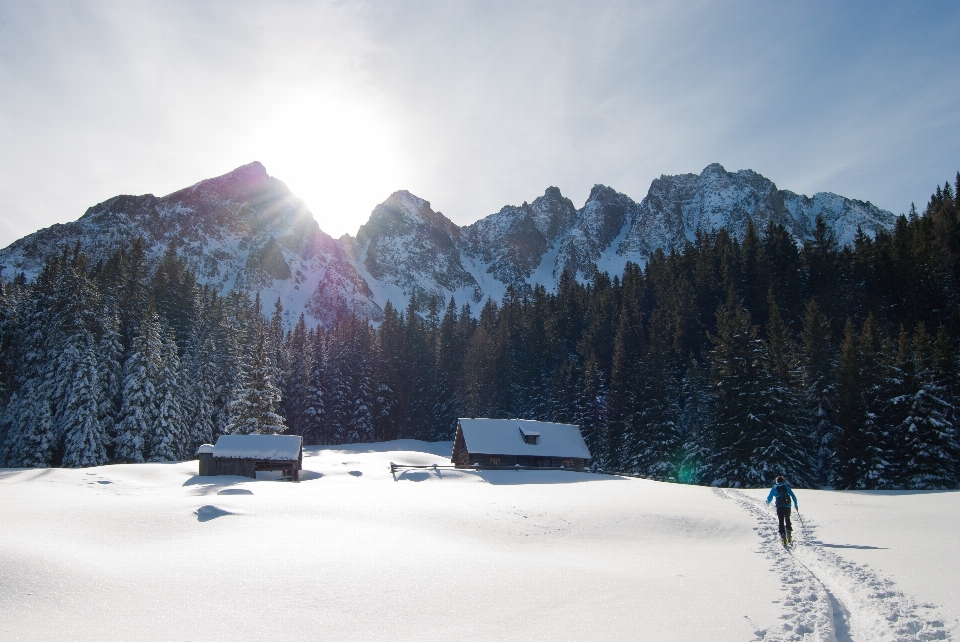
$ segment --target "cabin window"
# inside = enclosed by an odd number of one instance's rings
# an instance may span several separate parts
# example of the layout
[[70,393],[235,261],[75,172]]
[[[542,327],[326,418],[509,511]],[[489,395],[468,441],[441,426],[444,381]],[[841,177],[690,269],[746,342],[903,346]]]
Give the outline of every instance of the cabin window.
[[521,426],[519,430],[525,443],[535,445],[539,443],[540,433],[535,431],[526,430]]
[[491,465],[498,468],[500,467],[500,458],[496,457],[491,457],[490,460]]

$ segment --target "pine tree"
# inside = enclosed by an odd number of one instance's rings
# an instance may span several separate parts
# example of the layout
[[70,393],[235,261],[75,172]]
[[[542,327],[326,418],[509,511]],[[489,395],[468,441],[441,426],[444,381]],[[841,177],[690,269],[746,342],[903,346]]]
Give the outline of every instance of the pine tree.
[[352,366],[349,360],[347,321],[345,318],[331,331],[327,345],[323,383],[325,426],[324,425],[325,443],[340,444],[346,443],[348,427],[351,417],[353,393],[349,373]]
[[871,314],[865,322],[858,338],[853,323],[849,319],[846,325],[837,374],[837,424],[841,432],[837,442],[834,484],[839,489],[865,489],[891,486],[886,474],[889,463],[884,456],[882,428],[877,423],[880,404],[885,401],[880,395],[884,355],[881,346],[881,340],[875,318]]
[[29,379],[18,395],[10,401],[6,409],[3,420],[8,429],[5,447],[5,467],[27,467],[44,468],[50,466],[53,456],[53,421],[48,402],[38,389],[40,384],[39,379]]
[[666,316],[659,310],[652,315],[649,330],[649,338],[638,378],[638,407],[630,419],[634,440],[632,469],[654,478],[665,479],[672,477],[683,458],[680,422],[680,391],[675,354],[671,351],[666,334]]
[[437,375],[438,379],[436,403],[434,412],[438,423],[438,431],[436,438],[444,440],[452,440],[456,427],[456,421],[461,415],[461,402],[458,393],[462,376],[462,367],[465,348],[460,330],[455,299],[451,296],[449,303],[440,324],[437,343]]
[[61,430],[65,436],[63,466],[68,467],[84,467],[101,465],[107,462],[107,448],[109,437],[100,420],[103,392],[100,383],[100,372],[91,337],[80,355],[65,354],[71,376],[69,397],[66,407],[62,410],[58,419],[63,425]]
[[504,344],[506,337],[500,331],[498,320],[499,307],[489,299],[481,312],[479,323],[470,340],[464,359],[465,405],[466,414],[471,417],[501,417],[506,415],[508,410],[509,371],[508,346]]
[[150,441],[156,426],[159,402],[157,389],[162,375],[163,348],[159,321],[155,312],[149,307],[143,321],[139,322],[139,333],[133,340],[130,353],[124,364],[124,376],[123,397],[116,439],[114,456],[116,460],[136,463],[143,462],[149,453]]
[[681,397],[682,405],[679,419],[681,435],[683,439],[682,454],[671,474],[677,482],[695,484],[700,482],[705,472],[705,465],[711,458],[711,454],[714,444],[713,434],[709,427],[709,417],[710,398],[708,392],[708,378],[705,369],[691,354],[688,359],[686,369],[681,384]]
[[810,298],[803,316],[802,343],[802,376],[804,413],[812,422],[816,476],[821,481],[832,482],[831,477],[833,453],[838,435],[838,430],[834,422],[834,400],[836,391],[833,374],[836,368],[833,360],[832,337],[829,321],[823,316],[815,300]]
[[374,433],[372,404],[373,376],[371,360],[373,343],[370,334],[370,328],[366,321],[362,321],[351,315],[348,322],[350,327],[345,351],[346,357],[343,363],[349,369],[341,372],[342,378],[348,382],[350,391],[346,411],[347,416],[343,432],[343,443],[372,442]]
[[310,376],[311,356],[308,341],[308,335],[303,314],[301,314],[297,323],[289,338],[287,350],[289,357],[289,373],[285,380],[282,388],[283,396],[283,410],[286,421],[292,434],[306,435],[307,429],[308,392]]
[[767,400],[764,395],[768,390],[764,361],[765,357],[763,345],[758,335],[759,328],[751,324],[749,313],[744,309],[734,291],[730,288],[727,303],[717,311],[717,336],[709,336],[714,347],[709,356],[710,366],[711,414],[713,418],[716,444],[705,477],[714,486],[754,487],[767,485],[780,470],[778,462],[770,457],[771,429]]
[[[629,294],[625,294],[615,338],[610,384],[609,407],[607,457],[610,466],[621,471],[636,468],[640,447],[634,421],[640,410],[641,392],[638,388],[638,371],[645,346],[644,329],[637,299]],[[664,331],[658,328],[657,333]]]
[[101,465],[107,461],[108,435],[100,419],[103,408],[104,393],[101,380],[101,371],[96,354],[98,345],[94,333],[97,328],[95,314],[99,303],[96,291],[85,274],[85,262],[77,247],[64,268],[52,301],[53,324],[48,337],[50,371],[48,392],[53,414],[53,431],[58,450],[62,450],[62,465],[70,467]]
[[374,420],[375,432],[379,439],[386,441],[411,436],[405,434],[406,426],[404,367],[405,363],[404,320],[389,301],[384,305],[384,317],[381,323],[377,337],[378,366],[376,370],[376,379],[374,399]]
[[185,414],[181,404],[183,386],[181,382],[181,364],[173,330],[168,330],[164,338],[160,376],[156,390],[158,400],[156,420],[149,442],[149,461],[177,461],[184,458],[189,436]]
[[322,330],[318,329],[313,340],[307,342],[311,357],[310,374],[307,392],[306,419],[306,433],[309,437],[306,443],[317,444],[331,444],[327,409],[328,385],[327,369],[328,365],[327,350],[327,338]]
[[771,294],[768,298],[769,305],[765,365],[765,382],[767,387],[764,395],[767,403],[767,418],[770,442],[766,446],[765,460],[774,462],[773,466],[795,486],[810,487],[814,482],[814,477],[811,473],[814,467],[813,446],[815,442],[809,419],[803,413],[799,351],[781,316],[775,297]]
[[54,442],[54,435],[53,418],[49,403],[45,399],[40,397],[40,390],[31,390],[29,384],[25,387],[25,411],[19,417],[23,432],[20,441],[20,448],[14,461],[14,465],[21,467],[49,467],[53,458]]
[[187,433],[185,454],[193,454],[200,445],[214,443],[214,435],[216,430],[214,405],[217,397],[217,380],[216,363],[213,356],[215,350],[212,337],[208,337],[188,355],[184,369],[187,374],[184,384],[184,400],[185,416],[190,418]]
[[99,419],[104,431],[110,438],[111,443],[116,434],[116,425],[122,397],[123,381],[123,355],[122,336],[120,330],[120,317],[111,309],[105,309],[104,315],[100,321],[101,331],[97,349],[97,355],[99,366],[100,387],[102,392]]
[[227,434],[275,434],[287,431],[283,417],[277,412],[282,398],[276,382],[276,372],[271,363],[267,333],[262,321],[254,327],[254,336],[256,343],[247,363],[242,366],[238,378],[238,385],[229,406],[230,419],[227,429]]
[[189,337],[195,310],[197,284],[193,273],[188,269],[184,260],[178,257],[175,242],[171,242],[155,271],[150,286],[150,292],[161,321],[173,329],[177,337]]
[[[402,371],[395,374],[400,376],[400,391],[404,398],[403,432],[406,436],[418,439],[428,439],[433,432],[433,410],[436,394],[433,385],[435,381],[433,370],[435,366],[434,349],[431,343],[430,330],[417,313],[412,297],[407,308],[403,330],[403,358]],[[351,329],[350,338],[356,341],[358,329]],[[359,358],[359,354],[355,354],[350,358]]]
[[283,322],[283,308],[279,296],[274,305],[274,312],[271,318],[267,331],[268,342],[271,349],[270,354],[271,364],[275,370],[278,384],[282,393],[285,389],[290,375],[291,357],[285,337]]
[[915,391],[907,401],[909,410],[898,433],[904,435],[902,479],[905,487],[915,489],[947,489],[956,487],[958,481],[956,428],[953,421],[954,407],[947,399],[945,383],[940,380],[934,360],[934,348],[933,343],[923,324],[919,324],[913,336],[913,367],[917,384]]

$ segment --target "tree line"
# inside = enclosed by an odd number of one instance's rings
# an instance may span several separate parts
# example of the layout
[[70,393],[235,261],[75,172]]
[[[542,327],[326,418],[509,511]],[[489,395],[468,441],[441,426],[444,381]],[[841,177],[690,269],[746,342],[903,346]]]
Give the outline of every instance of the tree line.
[[598,468],[690,483],[748,487],[766,485],[782,473],[797,486],[832,485],[839,488],[955,488],[960,482],[960,444],[956,433],[960,356],[960,226],[956,205],[957,182],[938,187],[921,215],[915,207],[874,238],[859,231],[851,245],[840,247],[821,218],[810,239],[799,245],[782,226],[770,223],[761,231],[750,225],[741,240],[722,230],[700,231],[682,250],[655,253],[643,268],[629,263],[621,275],[595,274],[583,281],[563,273],[555,291],[508,289],[502,301],[487,300],[475,316],[470,306],[418,294],[401,311],[388,302],[379,327],[343,312],[330,327],[308,328],[303,318],[286,330],[279,300],[266,312],[257,293],[219,292],[199,284],[172,247],[151,272],[142,239],[118,250],[109,260],[90,266],[79,245],[50,256],[37,279],[16,278],[0,283],[0,462],[8,466],[87,466],[113,462],[168,461],[189,457],[197,446],[229,433],[285,432],[302,435],[308,445],[399,439],[450,440],[458,417],[517,417],[579,424]]

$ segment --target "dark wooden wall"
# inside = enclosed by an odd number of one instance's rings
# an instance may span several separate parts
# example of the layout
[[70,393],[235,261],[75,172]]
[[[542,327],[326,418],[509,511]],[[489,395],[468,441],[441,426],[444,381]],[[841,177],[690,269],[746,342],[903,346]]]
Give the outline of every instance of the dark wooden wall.
[[521,456],[478,454],[471,454],[464,448],[461,454],[455,451],[454,464],[458,467],[471,467],[478,466],[486,468],[510,468],[518,465],[531,468],[558,468],[562,466],[566,469],[583,469],[586,465],[586,460],[578,458],[568,458]]
[[198,453],[199,463],[199,476],[211,476],[216,474],[212,453]]
[[[256,478],[256,471],[282,471],[284,475],[290,476],[293,481],[299,481],[299,471],[302,467],[301,461],[289,461],[267,460],[232,458],[216,458],[208,453],[200,453],[200,475],[204,476],[227,475],[232,475]],[[205,464],[205,457],[210,459]]]

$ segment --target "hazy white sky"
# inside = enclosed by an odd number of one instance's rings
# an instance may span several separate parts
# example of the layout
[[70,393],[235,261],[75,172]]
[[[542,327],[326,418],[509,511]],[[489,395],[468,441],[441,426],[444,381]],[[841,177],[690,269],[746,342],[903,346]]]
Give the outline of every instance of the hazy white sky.
[[639,200],[660,174],[695,173],[715,161],[732,170],[750,168],[797,192],[831,191],[899,212],[924,204],[937,186],[960,170],[960,10],[958,2],[602,2],[244,2],[240,1],[76,2],[0,0],[0,247],[41,227],[77,219],[86,208],[117,194],[165,194],[257,159],[308,203],[323,230],[335,236],[356,232],[375,206],[397,189],[409,189],[461,225],[536,196],[554,184],[580,207],[595,183],[604,183]]

